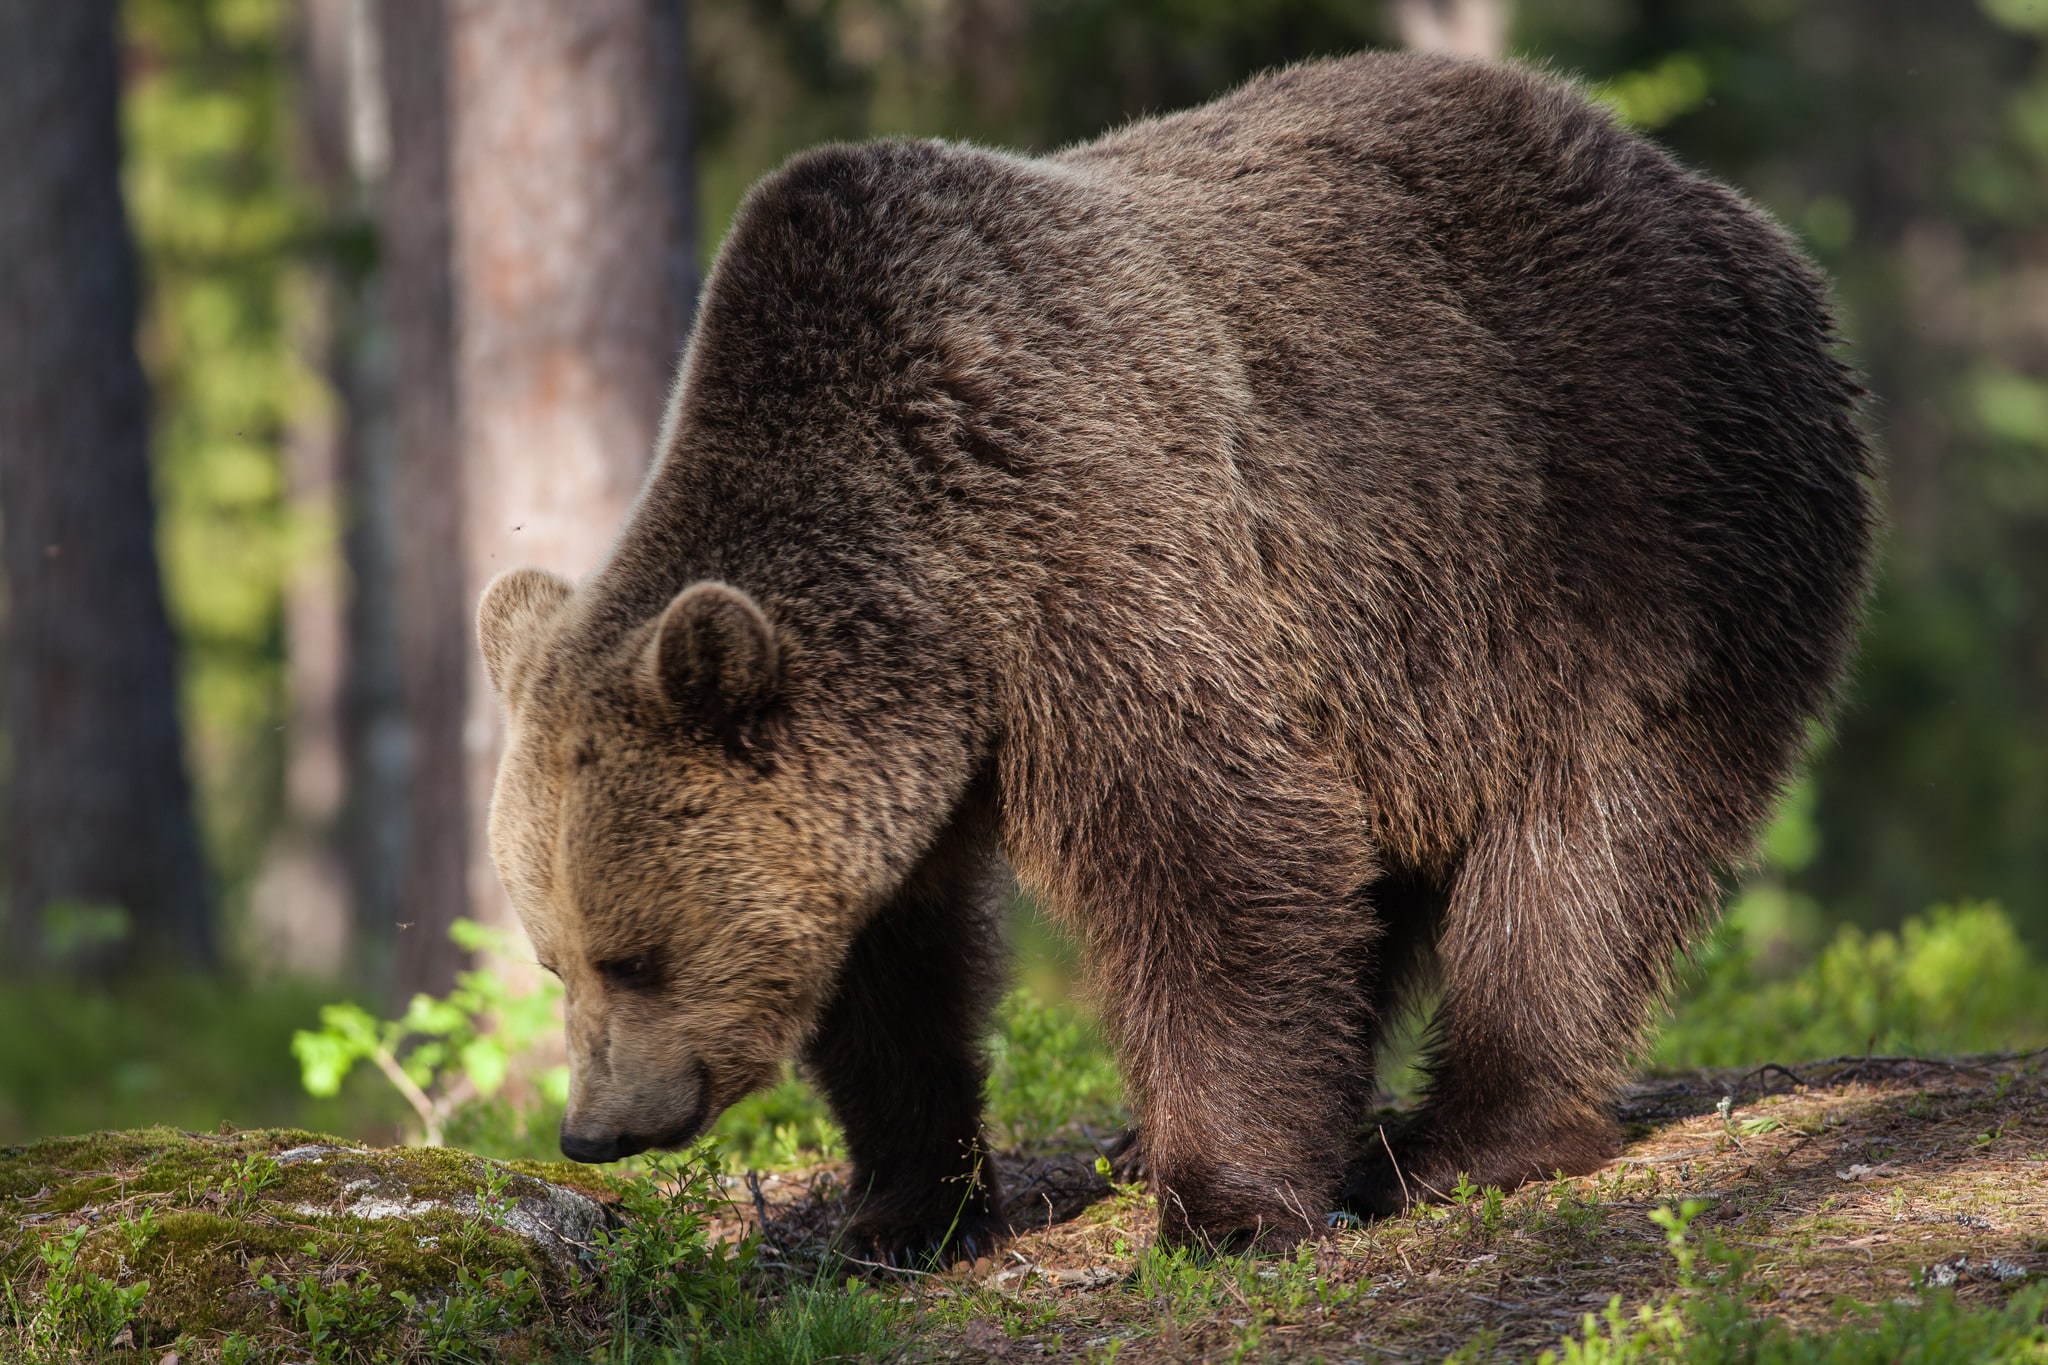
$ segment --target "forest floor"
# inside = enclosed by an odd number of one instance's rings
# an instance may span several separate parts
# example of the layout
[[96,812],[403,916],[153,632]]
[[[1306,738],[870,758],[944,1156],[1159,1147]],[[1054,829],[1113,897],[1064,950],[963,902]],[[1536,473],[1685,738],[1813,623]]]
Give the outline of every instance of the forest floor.
[[[701,1361],[880,1358],[971,1362],[1530,1359],[1575,1333],[1664,1343],[1661,1354],[1602,1343],[1596,1360],[1699,1359],[1697,1344],[1759,1331],[1862,1333],[1880,1349],[1832,1359],[1991,1359],[1986,1331],[2003,1332],[2004,1360],[2048,1361],[2042,1281],[2048,1274],[2048,1053],[1938,1061],[1875,1057],[1644,1080],[1622,1102],[1628,1149],[1599,1173],[1502,1192],[1466,1188],[1396,1219],[1338,1229],[1288,1255],[1198,1257],[1151,1248],[1156,1212],[1143,1190],[1107,1182],[1091,1149],[1001,1157],[1014,1235],[992,1255],[938,1274],[850,1266],[834,1252],[846,1209],[843,1165],[737,1177],[684,1161],[658,1180],[610,1178],[582,1167],[489,1161],[456,1149],[368,1148],[291,1130],[103,1133],[0,1149],[0,1361],[253,1362],[445,1359],[669,1359],[662,1321],[620,1307],[647,1293],[690,1300]],[[1696,1200],[1683,1240],[1673,1241],[1670,1212]],[[1719,1358],[1805,1360],[1822,1354],[1750,1351]],[[1886,1332],[1930,1344],[1916,1354],[1886,1345]]]
[[[1914,1305],[1931,1291],[1951,1290],[1958,1305],[1994,1306],[2048,1271],[2048,1057],[2034,1055],[1942,1061],[1875,1057],[1656,1078],[1632,1087],[1621,1110],[1631,1140],[1622,1156],[1594,1175],[1530,1186],[1505,1195],[1478,1191],[1374,1225],[1339,1229],[1294,1257],[1201,1262],[1146,1254],[1155,1213],[1138,1190],[1112,1188],[1093,1168],[1093,1153],[1005,1158],[1003,1169],[1016,1236],[993,1256],[942,1275],[905,1278],[922,1356],[960,1361],[1437,1360],[1462,1349],[1473,1358],[1531,1359],[1618,1298],[1626,1319],[1672,1295],[1682,1277],[1654,1211],[1699,1199],[1690,1238],[1743,1261],[1742,1292],[1759,1315],[1783,1317],[1796,1331],[1827,1330],[1889,1304]],[[758,1177],[744,1220],[764,1234],[763,1261],[820,1265],[842,1217],[841,1167]]]

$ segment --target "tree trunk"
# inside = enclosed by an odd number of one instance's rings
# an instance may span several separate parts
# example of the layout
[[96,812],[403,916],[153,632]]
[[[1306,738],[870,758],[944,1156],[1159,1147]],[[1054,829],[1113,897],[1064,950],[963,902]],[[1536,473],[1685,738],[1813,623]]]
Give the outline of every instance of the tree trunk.
[[1497,60],[1504,55],[1510,20],[1510,0],[1392,0],[1392,18],[1401,43],[1412,50]]
[[[681,0],[450,0],[453,156],[467,603],[498,570],[528,563],[577,576],[597,566],[645,472],[695,292]],[[501,719],[473,647],[470,656],[467,725],[471,913],[491,923],[512,922],[481,834],[501,737]]]
[[306,265],[306,307],[295,314],[292,342],[309,370],[324,378],[334,402],[301,406],[292,416],[284,448],[290,515],[320,538],[296,560],[283,592],[286,657],[285,809],[250,898],[251,946],[258,961],[303,975],[335,977],[366,952],[376,921],[391,919],[392,898],[370,911],[392,858],[356,857],[364,813],[379,819],[403,794],[401,767],[395,792],[361,737],[374,731],[379,711],[395,711],[395,657],[395,631],[389,625],[388,496],[378,496],[384,400],[361,250],[363,185],[377,173],[381,102],[365,99],[365,0],[299,0],[294,18],[293,62],[299,119],[298,174],[321,210],[324,248]]
[[[45,953],[45,918],[66,906],[119,905],[131,919],[130,953],[110,944],[80,954],[87,965],[216,961],[216,940],[180,739],[173,645],[155,552],[146,385],[135,348],[138,294],[134,249],[120,187],[119,74],[115,0],[0,0],[0,402],[0,506],[9,590],[6,659],[10,751],[8,810],[11,961],[32,961]],[[90,929],[91,916],[72,914],[69,927]]]
[[397,933],[390,981],[397,999],[446,990],[464,959],[446,935],[450,922],[467,913],[466,883],[470,840],[464,734],[471,649],[471,609],[462,552],[464,506],[457,411],[446,51],[448,16],[443,0],[378,0],[378,38],[391,137],[389,159],[379,197],[383,264],[381,287],[393,365],[393,507],[408,776]]

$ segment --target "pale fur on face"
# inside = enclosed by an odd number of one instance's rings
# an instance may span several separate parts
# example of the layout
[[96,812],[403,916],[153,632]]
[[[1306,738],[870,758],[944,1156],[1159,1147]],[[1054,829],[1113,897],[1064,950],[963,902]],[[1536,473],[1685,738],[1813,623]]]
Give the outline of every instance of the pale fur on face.
[[774,635],[745,595],[719,585],[696,585],[615,649],[566,669],[549,645],[573,609],[570,585],[534,571],[515,571],[492,582],[480,609],[479,632],[489,672],[508,713],[508,737],[489,816],[492,856],[541,964],[564,982],[571,1075],[564,1145],[619,1154],[689,1142],[734,1101],[774,1080],[821,1010],[854,929],[822,844],[823,821],[807,819],[801,792],[783,771],[748,762],[732,742],[772,698]]

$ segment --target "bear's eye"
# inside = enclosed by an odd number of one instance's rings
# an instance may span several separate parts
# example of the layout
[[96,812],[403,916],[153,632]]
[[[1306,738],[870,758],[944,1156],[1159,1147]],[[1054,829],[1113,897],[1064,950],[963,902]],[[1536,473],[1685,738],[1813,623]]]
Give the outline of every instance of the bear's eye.
[[652,954],[635,954],[600,961],[595,964],[597,972],[607,985],[615,989],[643,992],[656,989],[661,983],[661,974],[658,962]]

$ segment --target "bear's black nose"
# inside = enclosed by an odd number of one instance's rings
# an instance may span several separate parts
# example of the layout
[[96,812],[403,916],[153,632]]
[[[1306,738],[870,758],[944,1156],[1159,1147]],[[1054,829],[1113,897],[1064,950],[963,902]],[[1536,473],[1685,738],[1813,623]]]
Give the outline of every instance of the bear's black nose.
[[560,1133],[560,1148],[564,1155],[574,1161],[593,1164],[614,1161],[646,1149],[647,1144],[624,1134],[593,1134],[573,1132],[565,1122]]

